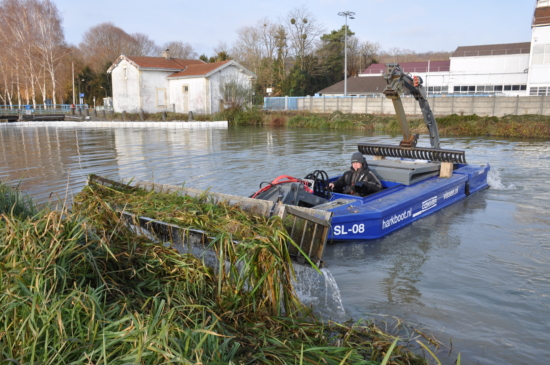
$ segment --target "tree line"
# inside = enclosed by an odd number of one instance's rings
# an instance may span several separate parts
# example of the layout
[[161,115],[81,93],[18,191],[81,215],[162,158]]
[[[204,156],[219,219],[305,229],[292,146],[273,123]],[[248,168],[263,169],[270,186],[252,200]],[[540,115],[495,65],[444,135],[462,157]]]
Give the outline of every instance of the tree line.
[[214,48],[212,56],[198,54],[188,42],[176,40],[159,45],[145,34],[139,33],[129,34],[111,22],[102,23],[87,29],[78,45],[67,44],[63,31],[62,19],[55,3],[49,0],[0,0],[0,68],[0,104],[6,105],[71,104],[75,99],[75,93],[85,93],[84,102],[90,105],[111,94],[111,80],[106,71],[121,54],[132,56],[161,56],[163,50],[169,49],[171,57],[185,59],[200,59],[207,63],[233,59],[257,74],[254,93],[259,101],[271,90],[270,94],[276,96],[287,95],[291,96],[312,95],[322,89],[342,80],[344,76],[344,41],[347,31],[348,59],[347,69],[349,78],[355,76],[372,63],[448,59],[449,53],[443,52],[418,54],[412,51],[393,48],[384,52],[379,43],[359,39],[350,29],[343,26],[339,29],[328,31],[305,6],[294,9],[277,21],[262,18],[253,25],[245,26],[237,30],[236,41],[230,46],[222,41]]

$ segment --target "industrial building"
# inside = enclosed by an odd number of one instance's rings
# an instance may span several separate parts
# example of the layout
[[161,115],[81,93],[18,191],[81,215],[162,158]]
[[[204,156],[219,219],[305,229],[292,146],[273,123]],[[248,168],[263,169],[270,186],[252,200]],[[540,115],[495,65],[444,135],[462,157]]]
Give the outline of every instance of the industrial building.
[[[468,46],[459,46],[451,55],[449,61],[435,61],[400,63],[401,67],[407,72],[422,78],[429,95],[446,94],[525,96],[541,96],[550,95],[550,0],[537,0],[532,20],[532,33],[530,42]],[[354,96],[379,94],[384,90],[380,86],[385,84],[382,75],[386,69],[386,64],[372,64],[357,77],[348,78],[347,95]],[[319,96],[344,95],[344,80],[318,92]]]

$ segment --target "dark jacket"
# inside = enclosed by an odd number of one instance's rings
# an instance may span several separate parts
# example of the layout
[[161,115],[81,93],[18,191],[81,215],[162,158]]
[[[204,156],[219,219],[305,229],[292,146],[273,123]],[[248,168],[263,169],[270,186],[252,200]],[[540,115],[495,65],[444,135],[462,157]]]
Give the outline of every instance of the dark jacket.
[[363,163],[363,167],[357,171],[354,171],[352,167],[342,175],[339,179],[334,182],[334,192],[340,192],[346,194],[355,194],[354,185],[358,182],[362,182],[366,183],[369,189],[369,194],[382,190],[382,185],[377,177],[369,168],[365,160]]

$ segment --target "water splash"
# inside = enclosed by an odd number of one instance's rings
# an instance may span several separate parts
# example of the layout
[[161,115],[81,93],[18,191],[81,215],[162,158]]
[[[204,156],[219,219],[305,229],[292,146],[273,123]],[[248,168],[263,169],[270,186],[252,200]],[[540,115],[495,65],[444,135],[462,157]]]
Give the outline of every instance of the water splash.
[[294,267],[296,274],[296,282],[293,283],[298,296],[302,303],[312,307],[315,312],[326,318],[330,318],[334,320],[345,320],[346,313],[342,301],[339,288],[334,278],[328,269],[321,269],[321,274],[317,271],[307,266],[296,264]]
[[498,190],[515,190],[516,188],[515,184],[510,184],[507,186],[502,183],[502,180],[500,174],[500,169],[491,169],[488,174],[487,179],[487,181],[491,189]]

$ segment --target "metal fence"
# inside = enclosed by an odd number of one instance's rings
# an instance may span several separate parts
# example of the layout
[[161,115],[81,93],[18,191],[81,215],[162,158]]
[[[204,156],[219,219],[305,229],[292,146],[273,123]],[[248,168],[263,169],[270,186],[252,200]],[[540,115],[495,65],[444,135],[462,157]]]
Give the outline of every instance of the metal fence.
[[[0,115],[21,114],[70,114],[74,110],[76,111],[81,110],[85,110],[89,109],[93,110],[94,108],[87,104],[78,104],[73,106],[72,104],[59,104],[55,105],[43,104],[38,104],[34,105],[0,105]],[[112,111],[112,108],[101,106],[96,106],[95,110],[99,111],[104,110],[108,111]]]

